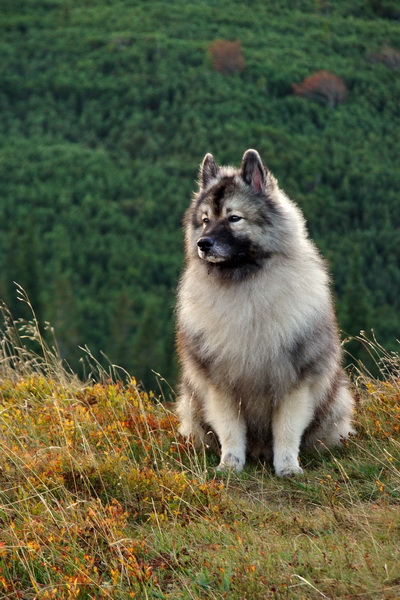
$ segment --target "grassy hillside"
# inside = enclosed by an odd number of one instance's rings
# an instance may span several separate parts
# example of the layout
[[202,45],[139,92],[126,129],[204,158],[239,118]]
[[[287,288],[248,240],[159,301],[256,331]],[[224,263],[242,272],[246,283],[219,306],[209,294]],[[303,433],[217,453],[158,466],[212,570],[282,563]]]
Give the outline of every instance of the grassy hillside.
[[[4,225],[0,243],[0,294],[16,316],[25,316],[15,294],[14,280],[25,287],[42,322],[49,321],[56,327],[61,354],[78,368],[79,346],[86,342],[99,359],[101,351],[148,383],[153,368],[173,381],[173,296],[182,261],[180,223],[194,186],[198,165],[205,152],[212,151],[219,162],[238,164],[245,148],[256,146],[285,189],[303,208],[313,237],[329,260],[333,271],[341,328],[350,335],[373,327],[381,343],[393,349],[399,326],[399,149],[397,131],[400,90],[398,24],[395,4],[388,0],[339,0],[335,3],[287,0],[276,3],[255,0],[249,9],[237,0],[156,2],[41,0],[4,0],[1,5],[0,80],[0,219]],[[333,107],[293,93],[293,86],[320,69],[341,77],[347,90],[347,101]],[[210,59],[210,49],[217,39],[241,42],[242,68],[228,74]]]
[[[139,599],[214,600],[306,600],[324,598],[334,600],[398,600],[400,593],[400,447],[399,440],[400,414],[399,357],[389,357],[389,363],[381,364],[386,379],[380,382],[361,375],[357,384],[360,401],[356,418],[357,435],[343,447],[324,456],[302,456],[305,478],[285,480],[276,478],[268,464],[248,465],[241,475],[215,473],[216,458],[195,450],[177,434],[177,423],[168,406],[153,395],[141,392],[133,379],[123,385],[103,372],[102,383],[83,382],[61,368],[59,357],[44,346],[35,322],[17,328],[8,320],[8,329],[1,341],[0,384],[0,599],[49,600]],[[26,336],[37,341],[39,353],[35,355],[24,346]]]

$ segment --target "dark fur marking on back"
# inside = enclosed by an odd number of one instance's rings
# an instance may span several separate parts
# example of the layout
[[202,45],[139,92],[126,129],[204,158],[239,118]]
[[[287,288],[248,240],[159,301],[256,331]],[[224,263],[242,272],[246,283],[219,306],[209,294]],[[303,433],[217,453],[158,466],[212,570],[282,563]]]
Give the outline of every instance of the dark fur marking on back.
[[295,339],[289,349],[289,353],[293,367],[299,379],[303,379],[308,376],[320,374],[324,369],[325,361],[321,361],[321,357],[327,355],[331,356],[335,349],[336,332],[334,327],[331,323],[320,320],[311,324],[311,326]]
[[[308,334],[303,336],[295,340],[289,351],[290,356],[293,368],[298,378],[302,380],[305,376],[316,374],[319,370],[318,366],[320,362],[320,353],[313,352],[313,356],[310,356],[308,351],[311,345]],[[313,331],[312,337],[317,338],[317,337]]]
[[209,372],[210,366],[213,361],[213,357],[205,356],[202,350],[203,340],[203,336],[200,334],[194,336],[190,336],[180,330],[178,340],[178,351],[181,355],[186,354],[195,364],[199,369],[201,371],[207,375]]

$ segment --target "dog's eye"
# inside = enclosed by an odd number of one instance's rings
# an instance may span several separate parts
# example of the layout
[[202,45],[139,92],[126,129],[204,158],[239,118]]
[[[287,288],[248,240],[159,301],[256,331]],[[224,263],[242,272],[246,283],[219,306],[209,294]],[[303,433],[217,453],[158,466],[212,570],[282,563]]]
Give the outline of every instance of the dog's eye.
[[242,220],[242,217],[237,215],[230,215],[228,218],[228,222],[234,223],[239,221]]
[[208,217],[203,217],[202,222],[205,224],[209,223],[209,221],[210,221]]

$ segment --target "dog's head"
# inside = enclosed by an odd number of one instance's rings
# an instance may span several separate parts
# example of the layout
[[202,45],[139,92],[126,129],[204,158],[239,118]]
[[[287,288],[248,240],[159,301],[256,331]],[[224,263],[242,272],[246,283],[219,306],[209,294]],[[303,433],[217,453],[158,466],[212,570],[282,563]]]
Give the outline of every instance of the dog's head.
[[199,189],[186,216],[187,236],[187,245],[189,258],[198,258],[222,276],[240,278],[263,266],[270,256],[282,247],[282,232],[285,219],[285,208],[279,200],[280,193],[275,179],[265,167],[257,151],[250,149],[244,153],[240,170],[229,167],[218,167],[211,153],[206,155],[200,168]]

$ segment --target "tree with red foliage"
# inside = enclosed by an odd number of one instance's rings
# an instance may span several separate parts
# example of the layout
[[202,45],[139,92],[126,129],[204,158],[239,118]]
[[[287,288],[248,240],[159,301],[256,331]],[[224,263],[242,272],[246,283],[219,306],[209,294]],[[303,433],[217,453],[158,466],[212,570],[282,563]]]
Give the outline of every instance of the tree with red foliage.
[[244,69],[244,59],[242,53],[242,45],[240,41],[230,41],[218,39],[211,44],[210,44],[208,48],[211,60],[215,69],[216,70],[224,75],[238,72]]
[[299,84],[292,84],[293,91],[297,95],[313,99],[319,102],[327,105],[333,107],[345,101],[347,96],[347,88],[342,78],[332,73],[325,70],[320,70],[307,77]]

